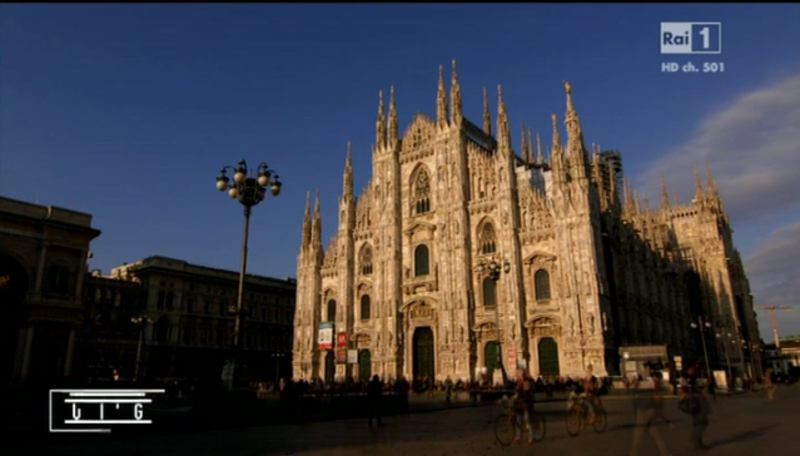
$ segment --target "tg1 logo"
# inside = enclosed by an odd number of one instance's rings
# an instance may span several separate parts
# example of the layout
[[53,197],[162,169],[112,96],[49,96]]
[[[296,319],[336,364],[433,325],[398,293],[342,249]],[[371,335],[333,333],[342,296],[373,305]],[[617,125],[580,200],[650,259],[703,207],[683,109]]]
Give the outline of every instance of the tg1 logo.
[[720,22],[660,22],[660,54],[721,54],[722,44],[722,26]]

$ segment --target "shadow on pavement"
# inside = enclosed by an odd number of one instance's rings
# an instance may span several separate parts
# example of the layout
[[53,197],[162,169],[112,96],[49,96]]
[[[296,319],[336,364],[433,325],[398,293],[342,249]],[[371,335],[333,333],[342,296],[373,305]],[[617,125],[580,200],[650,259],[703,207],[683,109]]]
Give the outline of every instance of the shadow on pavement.
[[774,423],[769,425],[763,426],[736,434],[728,438],[710,443],[715,447],[744,442],[761,437],[768,433],[769,430],[778,427],[779,423]]

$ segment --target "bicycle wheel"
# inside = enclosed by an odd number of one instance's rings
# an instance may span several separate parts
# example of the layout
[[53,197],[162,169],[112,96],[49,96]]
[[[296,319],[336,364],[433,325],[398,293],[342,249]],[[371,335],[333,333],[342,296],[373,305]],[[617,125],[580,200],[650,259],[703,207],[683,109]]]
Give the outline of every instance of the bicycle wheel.
[[515,426],[512,418],[510,418],[508,414],[503,413],[496,418],[494,428],[495,436],[498,443],[502,446],[507,446],[511,444],[515,436]]
[[582,426],[582,414],[579,408],[574,408],[568,412],[566,416],[566,428],[568,435],[572,436],[572,437],[576,436],[580,433]]
[[532,415],[531,420],[531,424],[533,428],[533,438],[535,442],[541,442],[544,438],[546,434],[546,420],[545,416],[537,413]]
[[603,410],[598,410],[595,414],[595,419],[593,425],[594,430],[598,433],[602,433],[606,430],[607,426],[607,413]]

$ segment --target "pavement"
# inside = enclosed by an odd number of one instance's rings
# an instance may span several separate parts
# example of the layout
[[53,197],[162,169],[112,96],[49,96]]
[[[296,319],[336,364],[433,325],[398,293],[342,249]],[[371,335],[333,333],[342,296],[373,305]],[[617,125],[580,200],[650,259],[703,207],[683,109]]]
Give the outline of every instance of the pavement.
[[[493,423],[501,411],[495,406],[468,407],[463,400],[450,409],[429,413],[412,413],[384,418],[385,427],[370,429],[364,419],[327,421],[300,425],[257,426],[224,430],[208,430],[176,435],[106,438],[86,436],[78,446],[77,441],[53,441],[40,445],[16,443],[4,454],[21,455],[132,456],[137,455],[158,456],[190,454],[194,456],[348,455],[385,455],[442,456],[459,455],[529,454],[533,451],[550,456],[581,454],[621,456],[628,454],[634,427],[634,419],[629,398],[622,396],[605,396],[604,401],[609,421],[607,431],[601,434],[585,429],[577,438],[566,435],[564,420],[566,406],[563,401],[538,403],[535,408],[547,418],[547,434],[543,442],[532,445],[501,447],[494,441]],[[763,392],[720,397],[712,406],[711,424],[704,440],[713,447],[703,454],[719,456],[752,455],[766,451],[791,455],[800,445],[800,388],[786,387],[777,390],[777,400],[769,402]],[[676,397],[667,397],[665,409],[667,414],[674,426],[657,426],[673,456],[697,454],[689,446],[690,419],[678,410]],[[658,455],[651,438],[645,437],[639,456]],[[431,411],[437,397],[427,399],[430,403],[427,409],[422,404],[426,399],[418,397],[420,410]]]

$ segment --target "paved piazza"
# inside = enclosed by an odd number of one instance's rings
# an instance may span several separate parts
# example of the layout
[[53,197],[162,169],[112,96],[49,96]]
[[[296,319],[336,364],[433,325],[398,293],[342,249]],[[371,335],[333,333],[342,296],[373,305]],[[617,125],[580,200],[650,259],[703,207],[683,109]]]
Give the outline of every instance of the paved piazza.
[[[566,434],[564,422],[565,404],[559,402],[537,403],[537,409],[545,411],[548,420],[547,435],[543,443],[502,448],[493,442],[492,421],[501,410],[493,406],[468,407],[436,412],[417,413],[387,418],[385,427],[376,430],[368,429],[365,420],[347,420],[300,425],[270,426],[188,435],[109,439],[81,445],[41,446],[26,449],[15,448],[13,453],[21,455],[132,456],[190,455],[194,456],[217,455],[247,456],[288,455],[436,455],[546,454],[552,456],[583,454],[598,455],[627,455],[633,433],[633,417],[629,398],[607,397],[604,403],[609,412],[609,425],[605,434],[596,434],[591,429],[572,439]],[[720,397],[716,403],[705,441],[713,448],[703,453],[711,455],[749,455],[772,451],[785,454],[788,449],[800,447],[800,389],[796,387],[779,388],[776,401],[769,402],[764,393],[749,393],[731,397]],[[673,420],[674,427],[660,424],[659,429],[673,455],[687,455],[696,453],[688,444],[689,418],[678,411],[676,398],[669,397],[665,407],[667,416]],[[652,440],[646,436],[639,455],[658,455]]]

